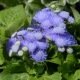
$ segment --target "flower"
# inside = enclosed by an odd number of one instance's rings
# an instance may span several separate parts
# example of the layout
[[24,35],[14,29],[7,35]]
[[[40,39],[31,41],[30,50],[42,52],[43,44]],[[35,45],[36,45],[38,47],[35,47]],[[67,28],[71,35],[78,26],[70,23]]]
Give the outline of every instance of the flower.
[[41,10],[42,11],[37,12],[33,18],[33,20],[37,21],[39,23],[38,28],[42,28],[43,29],[42,32],[45,38],[50,40],[54,42],[58,47],[68,46],[75,45],[77,43],[73,36],[67,31],[65,20],[69,22],[69,23],[73,23],[74,22],[74,18],[68,14],[70,13],[66,11],[55,12],[55,11],[48,8],[45,8]]
[[[50,16],[55,15],[56,15],[54,11],[53,11],[49,8],[45,8],[37,12],[36,13],[33,18],[33,20],[34,20],[40,23],[45,20],[49,18]],[[53,15],[53,13],[54,13],[54,14]]]
[[[26,50],[27,51],[28,51],[30,56],[32,56],[33,59],[36,59],[37,56],[39,58],[39,63],[41,59],[41,62],[45,60],[47,55],[46,53],[45,55],[46,50],[48,47],[49,46],[47,41],[44,37],[42,32],[33,28],[28,28],[24,30],[20,30],[15,33],[14,35],[14,33],[12,34],[13,36],[9,39],[7,44],[8,48],[9,56],[12,56],[14,53],[15,51],[15,55],[22,56]],[[36,52],[35,58],[34,55],[32,55],[34,53]],[[40,55],[40,59],[38,56],[38,55]]]
[[58,15],[64,19],[68,19],[69,15],[69,12],[65,11],[61,11],[61,13],[60,11]]
[[41,50],[37,51],[31,55],[32,59],[37,62],[44,62],[46,60],[47,56],[46,52]]
[[51,17],[51,21],[54,27],[58,27],[61,23],[64,23],[64,21],[60,16],[56,15],[56,16]]
[[55,43],[58,48],[58,51],[63,52],[65,51],[65,47],[68,46],[72,46],[77,44],[77,43],[74,37],[67,31],[66,24],[65,22],[67,21],[72,24],[74,22],[74,18],[68,14],[70,13],[65,11],[56,12],[53,10],[49,8],[45,8],[41,10],[36,13],[33,18],[31,24],[29,28],[20,30],[12,34],[11,38],[8,41],[7,45],[7,49],[9,53],[9,56],[12,56],[13,52],[14,53],[19,56],[21,56],[25,53],[24,52],[28,51],[31,58],[32,59],[36,62],[44,62],[47,58],[47,53],[46,51],[49,46],[48,40],[50,40]]
[[72,24],[74,23],[74,18],[70,16],[68,19],[68,22]]
[[[39,24],[38,26],[42,28],[43,29],[49,28],[49,27],[53,26],[53,21],[52,23],[53,19],[53,17],[54,19],[56,15],[57,16],[54,11],[49,8],[45,8],[37,12],[34,16],[32,20],[32,23],[36,24],[36,25]],[[36,22],[37,23],[35,23],[35,22]]]
[[77,43],[75,39],[70,33],[67,32],[63,34],[55,34],[53,35],[53,39],[55,43],[58,47],[71,46],[78,44]]
[[37,41],[37,44],[39,48],[40,49],[44,50],[48,48],[49,47],[48,43],[39,41]]

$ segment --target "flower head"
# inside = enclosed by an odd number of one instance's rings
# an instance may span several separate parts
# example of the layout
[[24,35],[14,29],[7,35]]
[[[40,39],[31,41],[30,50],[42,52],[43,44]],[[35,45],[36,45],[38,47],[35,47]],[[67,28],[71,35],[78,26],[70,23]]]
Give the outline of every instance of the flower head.
[[68,19],[68,22],[72,24],[74,23],[74,18],[70,16]]
[[44,62],[46,60],[47,56],[46,52],[41,50],[37,51],[31,55],[32,59],[37,62]]
[[53,35],[53,39],[55,43],[58,47],[71,46],[78,44],[77,43],[75,39],[72,35],[68,33],[63,33],[65,34],[55,34]]
[[69,12],[65,11],[61,11],[58,15],[63,18],[66,19],[68,19],[69,15]]

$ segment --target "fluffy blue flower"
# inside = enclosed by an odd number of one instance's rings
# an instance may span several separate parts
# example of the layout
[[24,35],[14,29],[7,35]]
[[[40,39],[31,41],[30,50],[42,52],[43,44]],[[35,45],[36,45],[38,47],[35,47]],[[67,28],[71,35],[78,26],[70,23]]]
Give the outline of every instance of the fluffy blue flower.
[[[32,28],[28,28],[24,30],[21,30],[17,32],[9,39],[7,44],[9,55],[10,56],[12,56],[15,51],[16,56],[17,55],[22,56],[24,51],[28,51],[30,56],[34,56],[32,57],[35,58],[39,56],[38,55],[42,56],[40,55],[44,56],[45,57],[40,57],[39,60],[39,62],[41,62],[45,60],[46,58],[47,57],[43,55],[47,55],[47,54],[43,54],[43,52],[46,53],[45,52],[48,47],[48,43],[46,39],[44,37],[42,32],[38,31],[37,30],[37,29]],[[35,53],[36,51],[36,53],[35,57],[33,57],[35,56],[31,54]],[[41,54],[38,53],[42,52],[41,53]]]
[[47,59],[47,55],[45,51],[40,50],[38,51],[37,51],[31,55],[31,57],[34,61],[39,62],[43,62]]
[[67,32],[63,34],[55,34],[53,35],[53,39],[55,43],[58,47],[71,46],[78,44],[77,43],[75,39],[72,35]]
[[24,38],[25,39],[31,41],[39,40],[43,38],[43,36],[42,32],[41,32],[37,30],[32,28],[34,30],[29,30],[28,28],[27,33],[27,34],[23,36]]
[[[74,18],[70,16],[68,12],[64,11],[58,12],[60,13],[55,12],[49,8],[45,8],[36,13],[32,20],[32,22],[29,28],[21,30],[18,31],[13,34],[12,35],[10,39],[8,41],[7,45],[7,49],[9,53],[10,57],[13,53],[17,53],[17,55],[22,56],[24,52],[24,51],[28,51],[30,56],[31,56],[32,59],[37,62],[44,62],[46,60],[47,56],[47,55],[46,51],[49,46],[48,40],[50,40],[54,42],[57,46],[59,49],[59,51],[65,51],[64,48],[66,46],[72,46],[77,44],[77,43],[73,36],[69,33],[68,32],[66,28],[65,19],[68,20],[69,23],[73,23],[74,22]],[[63,48],[63,49],[60,48],[64,47]]]
[[[52,10],[48,8],[45,8],[35,14],[32,20],[36,22],[36,26],[38,22],[39,26],[40,27],[44,29],[48,28],[52,26],[53,26],[53,20],[54,18],[57,19],[54,17],[58,15]],[[61,18],[58,16],[60,18],[59,21],[60,19],[59,23],[61,20]],[[32,23],[33,23],[33,22],[32,21]],[[54,21],[54,23],[55,23],[55,22]]]
[[61,11],[58,15],[63,18],[66,19],[68,19],[69,15],[69,12],[65,11]]
[[72,24],[74,23],[74,18],[70,16],[68,19],[68,22]]
[[[67,29],[66,28],[65,19],[68,20],[69,23],[73,23],[74,22],[74,18],[69,15],[69,12],[63,11],[62,11],[58,13],[53,11],[48,8],[47,9],[45,8],[41,10],[42,11],[37,12],[33,18],[34,20],[40,23],[38,27],[41,27],[43,30],[43,34],[45,37],[45,38],[55,42],[56,45],[59,46],[68,46],[75,45],[76,41],[72,35],[68,33]],[[43,16],[43,13],[47,16],[43,17],[40,15],[42,14]],[[39,20],[41,19],[39,18],[43,18],[43,20]],[[60,42],[61,40],[61,44]]]
[[37,44],[35,42],[31,42],[26,40],[22,40],[24,41],[21,41],[21,47],[19,48],[23,49],[21,48],[26,47],[30,53],[35,51],[36,47],[37,49]]
[[61,23],[64,23],[64,21],[60,16],[56,15],[57,16],[51,17],[51,21],[54,27],[58,27]]
[[49,46],[50,45],[46,42],[37,41],[38,48],[44,50],[46,50]]
[[49,8],[45,8],[37,12],[33,18],[35,20],[40,23],[45,20],[49,18],[50,16],[55,15],[57,15]]
[[35,42],[31,43],[33,42],[29,43],[28,42],[27,48],[28,46],[29,52],[34,52],[37,48],[37,44]]
[[38,31],[39,32],[35,32],[34,35],[35,39],[40,40],[44,37],[43,36],[42,32]]
[[44,20],[42,23],[41,21],[40,27],[45,30],[45,29],[49,29],[52,25],[53,26],[50,20],[48,19]]

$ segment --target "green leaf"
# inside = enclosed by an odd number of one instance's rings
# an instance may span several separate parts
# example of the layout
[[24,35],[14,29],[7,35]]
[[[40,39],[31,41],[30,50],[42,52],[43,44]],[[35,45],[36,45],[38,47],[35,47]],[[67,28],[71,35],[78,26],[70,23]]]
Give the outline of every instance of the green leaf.
[[37,75],[43,74],[45,70],[45,65],[43,64],[37,63],[39,64],[35,64],[35,67],[34,67]]
[[72,64],[76,63],[76,59],[73,54],[68,54],[66,59],[65,63]]
[[54,79],[55,80],[62,80],[61,73],[57,72],[53,74],[54,75],[49,76],[50,80]]
[[26,70],[29,74],[34,75],[39,75],[43,74],[45,69],[45,65],[43,64],[38,63],[36,64],[31,63],[31,66],[27,64],[26,66]]
[[26,68],[25,67],[24,62],[23,62],[20,60],[19,59],[17,60],[13,58],[13,59],[8,62],[3,72],[6,73],[22,73],[26,72]]
[[49,62],[61,65],[61,59],[57,57],[54,58],[47,61]]
[[29,75],[26,73],[21,73],[9,74],[2,73],[1,75],[0,73],[0,80],[29,80]]
[[4,28],[4,29],[6,32],[5,31],[6,35],[10,35],[17,30],[24,24],[25,19],[26,15],[25,17],[25,11],[22,5],[18,5],[18,6],[7,9],[0,12],[0,27]]
[[0,48],[0,65],[2,65],[3,64],[5,60],[3,54],[3,49]]
[[74,56],[73,54],[67,54],[66,60],[64,62],[60,67],[59,65],[59,69],[58,67],[59,71],[60,71],[64,74],[68,73],[72,73],[74,70],[75,64],[76,66],[77,61]]
[[40,80],[35,76],[36,77],[30,76],[29,80]]
[[1,45],[2,45],[6,38],[5,35],[5,29],[1,27],[0,30],[0,41]]
[[76,9],[72,7],[71,7],[75,20],[75,24],[80,24],[80,15]]
[[51,58],[52,59],[47,60],[47,62],[55,63],[56,64],[61,65],[63,60],[63,58],[62,53],[56,52],[55,53]]
[[52,79],[57,80],[62,80],[62,75],[61,77],[62,74],[58,72],[55,72],[55,73],[51,75],[45,74],[41,77],[40,76],[39,80],[54,80]]
[[79,0],[67,0],[68,3],[73,5],[77,3]]
[[80,69],[79,69],[77,70],[76,71],[76,72],[70,76],[68,80],[80,80]]

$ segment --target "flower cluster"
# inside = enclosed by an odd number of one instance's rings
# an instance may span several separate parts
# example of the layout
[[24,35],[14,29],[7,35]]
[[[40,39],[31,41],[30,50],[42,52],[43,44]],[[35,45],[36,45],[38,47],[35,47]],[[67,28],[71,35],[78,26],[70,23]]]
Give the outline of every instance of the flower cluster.
[[42,62],[46,60],[47,56],[47,55],[46,51],[49,46],[48,40],[50,40],[54,42],[58,47],[58,50],[62,50],[59,48],[63,47],[63,51],[64,51],[64,47],[67,46],[71,46],[77,44],[77,43],[73,36],[67,31],[66,26],[66,22],[70,23],[70,24],[74,23],[74,18],[70,16],[68,12],[64,11],[59,12],[55,12],[52,10],[48,8],[45,8],[43,9],[35,14],[35,15],[32,20],[31,27],[30,27],[26,29],[21,30],[14,33],[8,41],[7,45],[7,49],[9,53],[9,56],[11,56],[16,53],[18,53],[15,55],[22,56],[25,51],[28,51],[30,55],[30,56],[34,61],[38,62]]
[[69,12],[65,11],[56,12],[51,10],[52,9],[46,8],[44,9],[40,10],[42,11],[37,12],[35,16],[33,18],[32,25],[34,21],[36,22],[35,25],[37,24],[39,27],[40,28],[43,30],[43,33],[46,38],[52,41],[59,47],[71,46],[77,44],[77,43],[73,36],[67,31],[66,27],[66,23],[70,24],[74,23],[74,18],[71,16],[70,16]]
[[46,52],[45,52],[48,47],[48,43],[47,40],[46,40],[41,32],[33,29],[34,28],[26,28],[28,29],[21,30],[17,32],[14,33],[9,40],[7,44],[7,49],[9,52],[9,56],[12,56],[14,52],[14,55],[16,52],[18,56],[22,56],[25,51],[29,51],[30,55],[32,58],[33,59],[37,62],[41,62],[45,60],[46,60],[47,55]]

